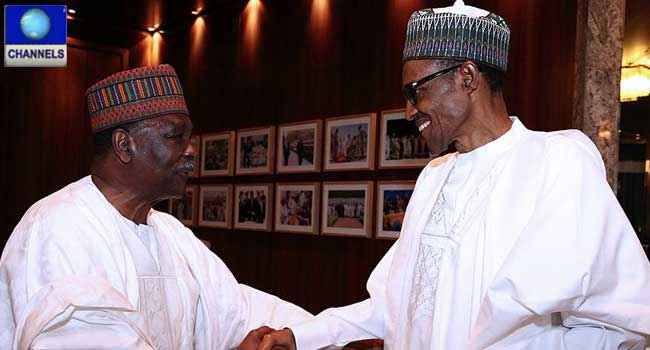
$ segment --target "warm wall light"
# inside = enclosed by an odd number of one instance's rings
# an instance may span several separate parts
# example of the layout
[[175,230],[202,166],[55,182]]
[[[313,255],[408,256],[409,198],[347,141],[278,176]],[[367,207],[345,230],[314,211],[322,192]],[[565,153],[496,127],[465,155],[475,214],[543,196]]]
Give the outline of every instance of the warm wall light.
[[197,17],[194,22],[191,28],[190,55],[190,60],[194,61],[201,54],[204,47],[204,38],[206,30],[206,25],[205,21],[203,17]]
[[330,12],[330,0],[312,0],[312,3],[310,17],[310,25],[314,34],[319,33],[324,34],[324,32],[329,30]]
[[650,66],[644,65],[631,65],[622,67],[621,84],[621,90],[620,97],[621,101],[634,101],[641,97],[650,95]]
[[195,10],[191,11],[192,15],[199,15],[201,13],[202,9],[203,8],[198,8]]
[[261,17],[263,10],[263,5],[261,0],[249,0],[243,12],[244,26],[244,45],[249,54],[251,54],[255,52],[258,45],[261,23]]
[[151,52],[150,61],[149,65],[156,65],[160,64],[160,54],[161,48],[162,36],[160,33],[156,32],[152,35],[151,41],[152,39]]

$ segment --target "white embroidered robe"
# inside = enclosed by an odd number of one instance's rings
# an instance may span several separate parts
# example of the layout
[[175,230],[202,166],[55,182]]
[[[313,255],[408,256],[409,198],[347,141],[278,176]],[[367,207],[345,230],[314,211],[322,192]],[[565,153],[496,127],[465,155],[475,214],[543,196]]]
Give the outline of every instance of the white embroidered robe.
[[[0,262],[0,349],[154,349],[158,347],[178,349],[231,349],[237,346],[249,331],[262,325],[278,328],[311,318],[310,314],[296,306],[237,282],[223,262],[173,216],[153,210],[149,213],[146,226],[151,230],[149,237],[156,240],[150,251],[152,260],[146,258],[146,244],[141,245],[128,229],[124,229],[124,219],[106,199],[88,176],[39,201],[28,210],[15,229],[5,247]],[[156,308],[158,302],[166,303],[164,313]]]
[[[312,349],[367,338],[384,338],[386,349],[636,349],[644,349],[644,334],[650,334],[650,265],[631,226],[606,181],[603,163],[593,143],[581,133],[573,130],[549,133],[529,131],[514,117],[512,129],[498,139],[465,155],[452,154],[433,160],[421,173],[407,209],[400,237],[374,270],[368,281],[369,299],[349,306],[325,310],[315,318],[292,328],[299,350]],[[552,313],[562,315],[561,325],[552,323]]]

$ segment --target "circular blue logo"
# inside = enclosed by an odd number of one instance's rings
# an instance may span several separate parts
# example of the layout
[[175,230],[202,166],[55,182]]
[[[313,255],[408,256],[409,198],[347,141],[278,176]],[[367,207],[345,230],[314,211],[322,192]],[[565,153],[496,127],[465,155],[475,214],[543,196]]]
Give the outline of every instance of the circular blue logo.
[[33,8],[25,12],[22,16],[20,20],[20,24],[23,34],[28,38],[35,40],[39,40],[46,36],[50,30],[50,19],[47,15],[43,10],[37,8]]

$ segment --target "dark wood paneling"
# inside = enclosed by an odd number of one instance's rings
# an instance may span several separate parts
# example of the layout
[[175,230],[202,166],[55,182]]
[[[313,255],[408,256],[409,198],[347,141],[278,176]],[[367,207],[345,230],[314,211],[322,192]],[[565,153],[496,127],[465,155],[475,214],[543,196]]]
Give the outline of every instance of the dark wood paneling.
[[2,68],[2,96],[3,106],[0,115],[4,136],[1,141],[3,146],[0,161],[0,185],[2,189],[0,200],[4,203],[0,208],[0,242],[3,246],[9,235],[26,210],[39,199],[88,174],[92,153],[92,141],[90,135],[90,124],[84,114],[84,91],[90,84],[127,66],[128,51],[94,46],[71,39],[68,49],[68,63],[66,68],[47,69],[21,68]]

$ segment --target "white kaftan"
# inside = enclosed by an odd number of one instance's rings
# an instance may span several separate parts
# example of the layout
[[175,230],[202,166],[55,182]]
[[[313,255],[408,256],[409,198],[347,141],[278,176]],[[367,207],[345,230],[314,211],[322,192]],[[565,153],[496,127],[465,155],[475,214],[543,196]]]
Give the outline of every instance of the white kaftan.
[[137,225],[123,217],[106,199],[88,176],[39,201],[28,210],[15,229],[5,247],[0,262],[0,349],[231,349],[237,346],[251,329],[264,325],[279,328],[312,318],[310,314],[298,307],[270,295],[238,283],[223,262],[173,216],[153,210],[149,213],[146,225]]
[[[365,338],[383,338],[387,349],[641,349],[645,346],[643,334],[650,334],[650,265],[631,226],[606,181],[604,167],[596,148],[584,134],[573,130],[548,133],[529,131],[514,117],[512,128],[500,138],[466,154],[452,154],[433,160],[421,173],[407,209],[400,237],[374,270],[368,281],[369,299],[349,306],[325,310],[315,318],[292,328],[299,350],[319,348]],[[552,314],[562,314],[562,324],[552,323]]]

